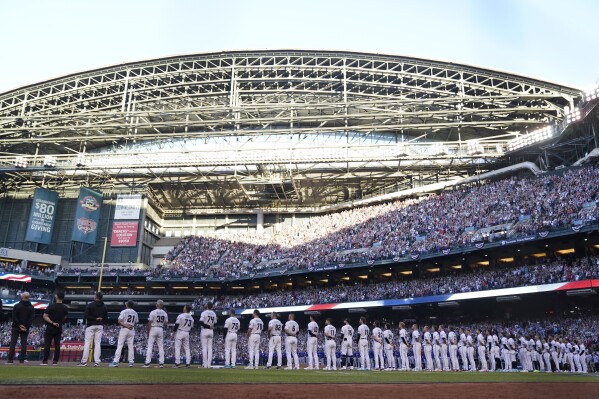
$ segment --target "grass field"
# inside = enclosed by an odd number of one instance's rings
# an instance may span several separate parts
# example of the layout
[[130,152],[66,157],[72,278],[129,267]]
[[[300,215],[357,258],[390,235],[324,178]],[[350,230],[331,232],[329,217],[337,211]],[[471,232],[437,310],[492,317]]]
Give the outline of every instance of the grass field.
[[0,384],[179,384],[202,383],[311,383],[370,383],[375,384],[398,383],[446,383],[469,382],[481,383],[490,382],[514,382],[518,383],[535,382],[599,382],[598,375],[581,375],[538,373],[463,373],[399,372],[321,371],[249,370],[238,368],[233,370],[219,369],[173,369],[167,366],[163,369],[154,368],[145,369],[138,366],[134,368],[123,367],[109,368],[105,365],[98,368],[88,366],[87,368],[51,366],[0,366]]

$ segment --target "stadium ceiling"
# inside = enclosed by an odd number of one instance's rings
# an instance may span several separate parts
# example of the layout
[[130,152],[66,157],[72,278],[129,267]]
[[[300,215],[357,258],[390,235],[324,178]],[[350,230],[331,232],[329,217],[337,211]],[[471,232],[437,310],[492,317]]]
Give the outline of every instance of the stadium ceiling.
[[81,185],[99,188],[105,192],[144,192],[165,215],[231,209],[264,209],[309,208],[478,173],[506,164],[506,142],[540,128],[562,122],[567,106],[572,110],[583,94],[579,90],[531,78],[465,65],[398,56],[347,52],[279,50],[275,51],[237,51],[180,56],[118,65],[65,76],[0,94],[0,191],[25,195],[38,185],[58,190],[64,196],[72,196]]

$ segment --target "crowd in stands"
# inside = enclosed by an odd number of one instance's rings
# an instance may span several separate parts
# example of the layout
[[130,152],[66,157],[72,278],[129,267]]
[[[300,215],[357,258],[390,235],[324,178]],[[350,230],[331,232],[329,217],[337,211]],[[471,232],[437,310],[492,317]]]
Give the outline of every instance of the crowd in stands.
[[511,178],[473,187],[446,192],[419,200],[411,199],[370,206],[314,217],[298,225],[285,228],[273,236],[259,235],[251,232],[184,237],[166,257],[160,273],[189,276],[228,277],[239,278],[264,270],[287,270],[311,269],[318,266],[393,259],[413,254],[429,254],[451,248],[469,246],[479,242],[490,241],[577,226],[596,221],[599,215],[595,202],[599,193],[599,168],[595,166],[569,170],[562,175],[553,174],[535,178]]

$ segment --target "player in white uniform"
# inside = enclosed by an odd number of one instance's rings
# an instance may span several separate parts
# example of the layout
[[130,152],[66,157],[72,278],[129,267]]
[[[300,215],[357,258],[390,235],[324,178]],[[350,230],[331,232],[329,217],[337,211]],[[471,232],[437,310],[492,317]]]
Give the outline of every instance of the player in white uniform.
[[460,335],[460,339],[458,344],[458,348],[462,362],[462,369],[463,371],[467,371],[469,370],[468,359],[467,340],[466,335],[463,328],[459,329]]
[[580,373],[581,371],[582,373],[582,366],[580,360],[580,348],[577,341],[576,338],[573,342],[573,358],[576,369],[575,371]]
[[556,335],[551,342],[551,349],[550,347],[551,352],[550,353],[556,369],[555,371],[559,373],[560,372],[559,351],[560,350],[559,339]]
[[319,362],[317,350],[318,343],[319,327],[316,321],[314,316],[310,316],[310,322],[307,327],[308,331],[307,345],[308,359],[308,366],[305,370],[319,370]]
[[535,345],[536,357],[538,364],[539,371],[544,371],[547,369],[546,368],[543,356],[543,346],[540,339],[538,335],[534,337],[535,341]]
[[486,349],[489,357],[489,371],[493,372],[495,369],[496,364],[495,359],[495,348],[494,344],[493,337],[489,331],[488,330],[485,332],[486,336],[485,341],[486,345]]
[[202,328],[201,330],[200,337],[202,349],[202,366],[199,368],[210,368],[212,363],[213,342],[214,332],[213,330],[217,320],[217,317],[215,313],[212,309],[213,306],[211,302],[205,304],[205,309],[200,316],[199,323]]
[[432,350],[432,355],[435,363],[435,367],[434,371],[442,371],[441,353],[440,336],[439,331],[438,333],[437,328],[434,324],[431,329],[432,331],[432,343],[433,341]]
[[366,323],[366,319],[363,315],[360,319],[360,324],[358,328],[358,336],[359,338],[358,342],[358,346],[360,353],[360,358],[361,366],[360,370],[371,370],[371,364],[369,354],[368,336],[370,335],[370,330]]
[[493,349],[494,357],[494,366],[493,371],[497,371],[497,367],[501,367],[501,359],[499,343],[499,338],[496,331],[493,331],[492,334],[493,341],[493,345],[494,351]]
[[378,321],[374,321],[373,326],[372,334],[372,338],[374,361],[374,370],[380,370],[384,369],[383,346],[383,332],[380,326]]
[[550,372],[552,371],[551,364],[551,348],[549,343],[544,339],[542,339],[542,354],[545,365],[545,372]]
[[586,357],[587,359],[586,348],[582,340],[578,341],[579,352],[581,367],[581,372],[584,373],[588,373],[588,369],[587,362]]
[[512,366],[510,349],[508,341],[508,337],[503,335],[503,332],[500,339],[503,363],[504,363],[503,371],[506,372],[511,372]]
[[568,365],[569,363],[569,372],[573,374],[576,370],[576,368],[574,362],[573,350],[573,346],[571,343],[569,337],[566,342],[566,361]]
[[515,371],[516,369],[516,352],[517,346],[516,341],[513,334],[512,333],[508,339],[508,344],[510,356],[510,362],[511,366],[510,367],[510,371]]
[[[288,317],[288,321],[285,323],[284,330],[286,334],[285,344],[285,348],[287,360],[287,366],[284,370],[299,370],[299,360],[297,352],[297,335],[299,331],[299,327],[298,323],[294,321],[295,316],[292,312]],[[293,360],[295,363],[295,367],[293,367]]]
[[425,360],[425,365],[426,371],[433,371],[434,369],[433,356],[432,335],[429,330],[429,326],[424,326],[423,331],[424,348]]
[[519,347],[519,358],[522,368],[522,372],[526,372],[530,371],[529,366],[528,350],[527,349],[528,343],[527,339],[519,334],[518,333],[517,340]]
[[189,336],[194,324],[194,320],[190,313],[191,309],[191,305],[186,305],[183,307],[183,311],[177,318],[174,325],[175,337],[175,363],[174,368],[180,368],[181,350],[181,346],[183,346],[186,363],[185,367],[189,369],[191,362],[190,340]]
[[168,314],[162,309],[164,305],[163,300],[158,300],[156,303],[156,308],[150,313],[148,322],[149,334],[147,344],[147,349],[144,368],[149,368],[151,364],[152,355],[154,343],[156,342],[158,348],[159,358],[159,367],[163,369],[164,361],[164,329],[168,323]]
[[399,326],[400,331],[399,334],[400,363],[401,363],[400,371],[407,371],[411,368],[409,366],[408,353],[408,348],[409,344],[407,331],[405,327],[405,323],[400,321]]
[[[478,357],[481,367],[479,371],[484,372],[488,372],[488,365],[486,357],[487,353],[486,347],[487,341],[483,335],[481,330],[479,328],[477,331],[477,337],[476,337],[478,349]],[[473,363],[474,367],[474,370],[476,370],[476,365],[477,364]],[[492,337],[491,340],[492,342]]]
[[235,315],[235,311],[232,307],[229,312],[229,318],[225,322],[224,327],[226,331],[225,336],[225,364],[224,368],[236,368],[236,363],[237,339],[238,339],[237,334],[240,328],[240,323]]
[[418,325],[413,323],[412,328],[412,344],[415,363],[414,371],[422,371],[422,352],[421,335],[418,329]]
[[530,337],[527,336],[526,339],[528,340],[527,347],[528,358],[530,371],[534,371],[537,367],[536,345],[535,340]]
[[474,346],[474,340],[469,330],[466,330],[466,338],[467,352],[469,363],[470,368],[469,371],[476,371],[477,369],[476,364],[474,358],[475,349]]
[[263,322],[260,318],[260,313],[257,309],[253,311],[253,317],[249,324],[247,333],[248,339],[249,364],[245,369],[258,369],[259,361],[259,356],[260,354],[259,349],[261,334],[263,330],[264,326]]
[[118,338],[117,348],[113,362],[108,366],[113,367],[118,367],[123,347],[125,343],[127,343],[128,353],[128,359],[129,367],[134,367],[134,355],[135,357],[134,346],[135,326],[139,321],[137,311],[133,310],[134,302],[130,300],[126,302],[126,308],[120,312],[118,319],[118,323],[121,327]]
[[327,318],[325,322],[324,334],[325,338],[325,348],[326,366],[325,370],[333,371],[337,370],[336,363],[337,365],[336,352],[336,340],[335,342],[336,334],[336,328],[331,324],[332,322],[331,318]]
[[[353,345],[354,329],[350,324],[350,320],[346,318],[344,321],[344,325],[341,329],[342,338],[341,347],[342,366],[341,369],[344,370],[348,368],[353,369]],[[350,365],[350,359],[352,360]]]
[[269,339],[269,351],[267,364],[265,368],[270,370],[272,363],[274,353],[275,349],[277,353],[277,369],[281,369],[282,364],[281,347],[281,334],[283,327],[282,323],[278,319],[277,313],[272,311],[271,318],[268,325]]
[[383,334],[384,346],[384,350],[387,361],[387,370],[395,370],[396,366],[394,354],[393,339],[393,334],[388,325],[385,323]]
[[459,365],[457,353],[458,353],[458,339],[457,335],[454,331],[453,326],[449,326],[448,340],[449,342],[449,350],[451,362],[451,367],[452,371],[460,371]]
[[450,367],[448,353],[449,344],[447,335],[444,329],[444,325],[440,325],[439,330],[440,350],[441,354],[442,370],[445,371],[450,371]]

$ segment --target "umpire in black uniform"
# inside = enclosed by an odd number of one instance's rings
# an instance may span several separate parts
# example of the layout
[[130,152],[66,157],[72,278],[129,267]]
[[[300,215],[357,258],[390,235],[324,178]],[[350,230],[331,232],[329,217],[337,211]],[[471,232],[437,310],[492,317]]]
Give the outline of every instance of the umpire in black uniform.
[[27,351],[27,339],[29,331],[34,319],[34,309],[29,300],[30,296],[29,292],[23,292],[21,295],[21,301],[13,307],[12,316],[12,321],[11,338],[7,364],[13,364],[15,349],[17,342],[20,339],[21,348],[19,358],[20,364],[25,362]]
[[62,303],[64,298],[64,292],[57,292],[55,295],[55,303],[48,306],[43,315],[46,326],[44,337],[44,355],[41,365],[47,365],[49,357],[51,344],[54,343],[53,365],[58,364],[60,353],[60,343],[62,332],[62,324],[67,320],[68,310],[67,306]]

